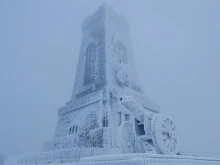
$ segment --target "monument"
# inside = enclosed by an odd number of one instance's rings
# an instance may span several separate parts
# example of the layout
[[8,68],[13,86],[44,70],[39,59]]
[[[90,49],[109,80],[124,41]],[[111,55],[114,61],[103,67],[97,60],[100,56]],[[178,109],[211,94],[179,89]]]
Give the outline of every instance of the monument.
[[160,112],[159,106],[153,103],[146,95],[139,80],[135,65],[131,43],[129,36],[129,24],[126,18],[116,13],[112,7],[104,2],[93,15],[87,17],[82,24],[82,34],[83,32],[78,64],[71,100],[62,107],[58,109],[58,120],[53,139],[43,144],[43,153],[30,154],[21,156],[17,163],[22,164],[44,163],[49,164],[54,162],[59,163],[70,162],[82,165],[128,165],[151,165],[168,164],[183,165],[220,164],[220,160],[213,158],[204,158],[188,154],[181,150],[178,144],[177,130],[173,120]]
[[[82,25],[82,29],[83,35],[75,81],[71,100],[64,106],[58,110],[58,121],[53,140],[45,143],[44,150],[46,151],[76,147],[78,148],[86,147],[105,148],[110,151],[114,151],[120,152],[118,138],[118,130],[121,124],[125,121],[134,121],[134,114],[130,108],[127,108],[136,100],[138,101],[137,106],[141,107],[144,112],[152,114],[159,112],[159,107],[150,101],[148,97],[145,94],[140,83],[135,66],[129,35],[129,27],[128,22],[123,16],[119,16],[108,4],[102,4],[99,8],[93,15],[86,18]],[[124,99],[122,104],[120,100],[125,96],[129,96],[132,98],[132,102]]]

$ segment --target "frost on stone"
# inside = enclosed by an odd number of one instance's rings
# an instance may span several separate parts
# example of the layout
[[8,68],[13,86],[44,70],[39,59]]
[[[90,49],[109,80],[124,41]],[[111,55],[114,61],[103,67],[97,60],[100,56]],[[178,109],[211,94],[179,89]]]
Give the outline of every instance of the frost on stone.
[[[176,127],[173,121],[168,117],[160,113],[160,108],[147,97],[139,80],[134,60],[132,47],[129,35],[129,26],[128,22],[124,17],[117,14],[111,6],[104,4],[92,15],[87,17],[82,24],[82,33],[83,33],[76,75],[71,98],[65,105],[58,109],[58,119],[53,139],[44,143],[42,153],[31,154],[27,154],[17,158],[17,162],[21,164],[48,163],[57,163],[76,162],[81,159],[80,165],[94,164],[102,164],[104,163],[89,158],[83,159],[85,157],[90,157],[104,155],[106,157],[97,157],[101,160],[112,154],[104,164],[113,164],[117,159],[117,164],[143,164],[144,162],[148,164],[175,164],[171,162],[165,160],[167,159],[171,160],[185,153],[178,148]],[[147,153],[148,159],[151,154],[156,154],[152,160],[145,159],[145,156],[137,153]],[[15,164],[11,159],[7,165]],[[187,164],[185,160],[179,164]],[[131,160],[136,154],[137,158]],[[123,155],[117,155],[117,154],[127,153]],[[165,157],[160,155],[165,153]],[[92,162],[86,162],[87,160]]]

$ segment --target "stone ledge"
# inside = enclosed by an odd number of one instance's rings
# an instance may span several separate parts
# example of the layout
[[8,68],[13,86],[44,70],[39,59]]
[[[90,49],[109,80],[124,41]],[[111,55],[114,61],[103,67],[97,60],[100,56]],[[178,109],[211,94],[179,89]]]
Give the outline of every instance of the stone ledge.
[[58,109],[58,115],[62,115],[71,111],[74,111],[75,110],[83,107],[94,103],[100,101],[102,98],[102,90],[100,91],[98,91],[90,94],[81,98],[79,98],[73,101],[68,102],[66,105]]
[[120,154],[118,155],[111,155],[99,156],[83,158],[78,162],[78,165],[220,165],[220,157],[219,159],[215,158],[202,157],[184,156],[178,156],[162,155],[142,154]]

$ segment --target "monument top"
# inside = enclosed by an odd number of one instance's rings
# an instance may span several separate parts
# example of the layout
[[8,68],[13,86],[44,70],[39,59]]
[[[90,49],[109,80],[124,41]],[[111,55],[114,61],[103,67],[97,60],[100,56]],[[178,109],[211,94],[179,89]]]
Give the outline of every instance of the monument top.
[[125,17],[116,13],[112,6],[110,6],[107,2],[103,2],[95,13],[85,18],[82,24],[82,30],[83,34],[76,76],[71,100],[75,100],[82,97],[95,92],[101,89],[116,90],[120,90],[124,93],[129,93],[138,97],[139,101],[146,104],[145,108],[146,107],[154,111],[159,111],[159,107],[151,102],[148,97],[144,93],[144,91],[139,79],[135,63],[131,42],[129,35],[129,23]]
[[114,17],[114,19],[117,19],[118,23],[119,23],[125,27],[122,27],[130,31],[130,28],[128,20],[123,15],[119,15],[110,4],[109,4],[105,1],[104,1],[93,14],[86,17],[81,26],[82,32],[84,31],[96,21],[103,21],[103,23],[106,23],[107,19],[110,18]]

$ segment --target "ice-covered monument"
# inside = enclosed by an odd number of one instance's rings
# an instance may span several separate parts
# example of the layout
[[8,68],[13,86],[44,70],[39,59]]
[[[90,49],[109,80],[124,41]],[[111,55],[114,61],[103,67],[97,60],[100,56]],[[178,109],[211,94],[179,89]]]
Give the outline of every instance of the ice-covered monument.
[[82,32],[83,34],[78,64],[71,100],[62,107],[58,109],[58,120],[53,139],[44,143],[42,153],[30,154],[21,156],[18,163],[23,164],[39,163],[68,162],[76,163],[80,165],[149,165],[169,164],[182,165],[220,164],[220,160],[212,158],[204,158],[190,155],[183,152],[179,147],[176,126],[172,119],[160,113],[160,108],[149,99],[144,92],[138,77],[135,65],[131,43],[129,36],[129,24],[126,18],[116,13],[112,7],[104,2],[93,15],[87,17],[82,24]]
[[142,135],[144,132],[143,126],[144,114],[148,117],[159,112],[159,107],[150,101],[144,93],[138,78],[134,62],[129,35],[129,27],[128,22],[124,17],[117,14],[110,6],[105,3],[91,16],[87,17],[82,24],[82,29],[83,35],[75,81],[71,100],[58,110],[58,121],[53,140],[45,143],[44,148],[45,151],[73,148],[106,148],[110,153],[131,152],[125,149],[123,138],[124,134],[123,128],[119,131],[120,126],[127,127],[129,123],[137,126],[137,133]]

